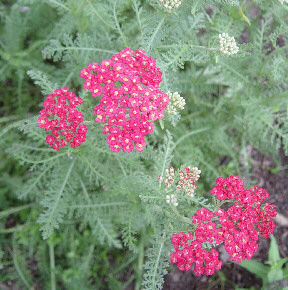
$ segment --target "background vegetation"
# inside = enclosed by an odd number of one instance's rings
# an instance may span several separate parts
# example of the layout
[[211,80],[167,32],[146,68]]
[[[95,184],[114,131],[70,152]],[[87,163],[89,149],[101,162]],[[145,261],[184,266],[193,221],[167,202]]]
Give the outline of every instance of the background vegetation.
[[[287,85],[288,7],[278,1],[247,1],[225,0],[185,1],[175,13],[167,13],[159,1],[117,0],[94,1],[90,0],[19,0],[0,3],[0,173],[0,266],[0,282],[4,284],[10,281],[16,288],[41,289],[121,289],[129,286],[138,289],[161,289],[164,275],[169,267],[170,240],[172,233],[190,229],[183,217],[192,217],[197,208],[210,204],[209,190],[214,186],[216,177],[233,175],[246,176],[247,185],[252,184],[251,163],[246,148],[250,145],[273,158],[280,167],[276,154],[281,146],[288,155]],[[142,48],[155,59],[163,74],[162,91],[177,91],[186,99],[186,105],[180,116],[165,118],[163,130],[157,122],[154,132],[148,139],[148,145],[142,153],[114,154],[109,149],[99,124],[89,125],[87,141],[78,150],[53,152],[45,142],[45,134],[37,125],[38,114],[45,96],[57,88],[67,86],[84,99],[82,110],[87,121],[94,121],[93,111],[96,101],[82,89],[83,81],[79,76],[80,70],[89,64],[107,59],[127,47],[134,49]],[[158,186],[157,179],[171,163],[176,169],[184,165],[198,166],[202,171],[195,198],[180,197],[179,213],[166,203],[165,191]],[[224,31],[235,38],[241,50],[234,56],[225,56],[219,53],[218,35]]]

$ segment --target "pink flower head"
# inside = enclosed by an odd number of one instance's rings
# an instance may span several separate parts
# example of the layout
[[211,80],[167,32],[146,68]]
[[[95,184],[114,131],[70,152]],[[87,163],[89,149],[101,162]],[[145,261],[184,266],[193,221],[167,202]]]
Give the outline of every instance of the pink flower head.
[[[174,234],[171,241],[176,251],[171,254],[171,262],[176,264],[181,271],[190,270],[192,262],[196,263],[193,270],[194,274],[198,276],[203,274],[210,275],[221,268],[222,263],[218,258],[219,253],[213,247],[211,251],[206,251],[203,247],[203,243],[209,242],[219,244],[224,242],[224,246],[232,261],[240,262],[245,259],[250,260],[258,247],[257,243],[259,234],[263,235],[264,238],[268,238],[273,232],[275,224],[270,218],[276,216],[275,206],[268,203],[262,204],[269,196],[267,191],[256,186],[248,190],[244,188],[244,182],[238,177],[231,176],[225,179],[222,177],[217,178],[216,185],[210,193],[215,194],[218,200],[225,200],[234,202],[232,206],[226,210],[220,208],[216,211],[212,212],[205,208],[198,209],[192,219],[193,224],[197,225],[194,232],[194,236],[190,233]],[[186,178],[185,174],[190,174],[189,168],[185,168],[185,173],[179,170],[180,181]],[[193,250],[197,247],[197,251]]]
[[82,99],[71,92],[65,86],[63,89],[56,89],[52,94],[48,95],[46,99],[43,104],[45,108],[40,111],[40,116],[38,119],[38,126],[45,128],[45,132],[51,131],[50,135],[46,136],[46,141],[53,149],[58,151],[61,147],[65,147],[68,142],[72,148],[82,145],[86,138],[87,129],[86,125],[81,124],[83,121],[83,117],[82,113],[77,110],[75,106],[82,104]]
[[[139,49],[135,52],[131,49],[127,48],[107,60],[103,60],[100,65],[96,63],[90,64],[88,67],[81,70],[80,76],[85,79],[83,87],[91,92],[93,97],[100,97],[100,104],[94,108],[94,113],[96,116],[96,122],[101,122],[106,123],[102,133],[107,135],[107,141],[112,151],[117,153],[121,149],[126,152],[132,152],[133,148],[140,152],[145,148],[145,135],[153,133],[153,121],[164,118],[163,112],[169,102],[169,97],[159,90],[159,85],[162,80],[160,69],[156,67],[156,61],[150,57],[145,55],[145,51]],[[112,128],[117,128],[122,132],[121,138],[117,138],[112,147],[109,138]],[[130,143],[123,143],[123,139],[130,139]]]

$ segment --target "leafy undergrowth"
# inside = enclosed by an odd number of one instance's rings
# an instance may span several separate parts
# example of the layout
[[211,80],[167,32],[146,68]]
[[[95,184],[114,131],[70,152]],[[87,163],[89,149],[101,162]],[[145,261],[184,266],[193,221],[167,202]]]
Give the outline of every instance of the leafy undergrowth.
[[[277,213],[287,214],[287,155],[288,151],[287,86],[287,24],[288,10],[287,1],[258,1],[216,0],[171,2],[171,8],[166,2],[155,0],[107,0],[103,1],[81,0],[14,0],[0,3],[0,252],[0,287],[15,289],[214,289],[240,287],[261,287],[261,281],[231,262],[218,246],[224,266],[212,276],[197,277],[191,272],[179,272],[169,261],[173,249],[171,238],[173,234],[193,232],[192,217],[202,206],[212,211],[227,207],[209,193],[218,177],[240,176],[248,187],[259,185],[270,193],[269,202],[276,205]],[[67,122],[48,134],[51,118],[58,118],[64,108],[73,115],[74,132],[81,122],[82,130],[73,142],[67,136]],[[287,257],[287,228],[277,225],[274,232],[282,257]],[[70,96],[70,107],[62,102],[48,104],[47,94],[59,99],[56,90],[61,88]],[[259,248],[254,257],[262,262],[266,261],[269,246],[268,239],[259,239]],[[136,121],[132,124],[140,130],[121,127],[121,116]],[[117,120],[118,130],[105,138],[102,121],[113,129]],[[191,175],[187,191],[181,182],[181,171]],[[39,111],[43,109],[43,100],[45,108],[52,104],[54,111],[47,110],[39,120]],[[80,97],[77,101],[67,92],[66,87]],[[97,62],[101,67],[102,78],[95,68]],[[214,243],[204,245],[209,252]],[[122,104],[114,99],[120,93]],[[112,108],[104,105],[113,99]],[[123,135],[114,136],[121,128]],[[61,148],[55,145],[61,138]],[[164,179],[164,183],[159,182],[159,175]],[[128,142],[124,147],[124,134]],[[117,117],[110,109],[117,110]],[[166,168],[169,179],[165,180]]]

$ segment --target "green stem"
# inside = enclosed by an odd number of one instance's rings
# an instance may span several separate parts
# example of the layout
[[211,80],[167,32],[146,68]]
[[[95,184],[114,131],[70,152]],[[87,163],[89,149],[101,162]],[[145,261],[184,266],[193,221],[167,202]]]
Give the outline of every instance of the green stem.
[[274,51],[268,55],[262,65],[258,74],[260,78],[262,75],[262,73],[263,69],[267,63],[271,58],[273,56],[280,50],[288,48],[288,45],[286,45],[284,46],[279,48]]
[[80,180],[80,184],[83,190],[84,195],[88,202],[90,202],[91,201],[88,193],[84,183],[83,182],[81,178],[78,180]]
[[21,206],[8,209],[0,212],[0,218],[1,218],[8,215],[21,211],[28,208],[32,207],[37,204],[35,203],[32,203],[28,204]]
[[103,24],[110,28],[112,28],[111,25],[108,24],[101,15],[102,14],[98,13],[97,9],[95,9],[95,8],[90,1],[91,0],[86,0],[90,6],[93,11],[96,15],[101,21]]
[[71,9],[66,6],[66,5],[61,2],[59,2],[56,0],[49,0],[50,2],[55,4],[55,5],[59,6],[65,10],[69,13],[71,10]]
[[251,24],[249,20],[245,15],[243,12],[242,7],[245,5],[246,1],[247,0],[244,0],[239,8],[239,13],[242,19],[250,26],[251,26]]
[[117,28],[120,35],[125,46],[126,47],[128,48],[129,47],[127,43],[126,39],[123,33],[118,20],[116,12],[116,7],[118,0],[114,0],[114,6],[113,10],[114,18],[116,25]]
[[25,50],[20,52],[18,52],[12,55],[13,57],[17,57],[22,58],[30,55],[32,51],[36,49],[43,44],[48,43],[48,41],[46,40],[40,40],[42,41],[37,41],[35,42]]
[[163,241],[160,246],[158,253],[157,258],[154,269],[153,275],[154,276],[150,278],[153,278],[152,287],[151,289],[156,289],[156,284],[155,286],[156,281],[154,280],[156,280],[157,272],[160,260],[160,258],[162,254],[163,249],[166,237],[166,233],[164,233],[163,236]]
[[225,201],[220,201],[222,202],[217,201],[217,209],[216,210],[220,209],[221,206],[226,203],[233,202],[233,200],[223,200]]
[[94,51],[108,53],[114,54],[118,52],[116,51],[115,51],[103,49],[91,47],[75,47],[71,46],[73,47],[59,47],[52,50],[56,51],[60,51],[71,50],[90,51]]
[[142,275],[143,271],[144,255],[144,245],[143,238],[142,236],[141,241],[139,247],[138,264],[138,268],[136,281],[135,286],[135,290],[140,290],[141,288],[142,281],[141,280]]
[[234,69],[228,65],[222,62],[219,64],[222,65],[229,70],[235,74],[244,81],[247,82],[249,82],[249,80],[241,74]]
[[20,231],[27,226],[25,225],[17,225],[19,226],[9,228],[7,229],[0,229],[0,234],[8,234]]
[[31,289],[31,286],[25,277],[25,276],[22,271],[19,265],[17,257],[19,256],[17,252],[16,245],[15,237],[13,234],[12,248],[13,246],[13,263],[18,274],[23,282],[27,288],[27,289]]
[[28,119],[23,119],[8,125],[8,126],[5,127],[0,133],[0,138],[7,133],[12,129],[22,125],[25,121],[30,121],[30,118],[26,118]]
[[68,154],[66,153],[59,153],[61,154],[57,154],[49,158],[41,160],[36,161],[27,159],[28,158],[24,158],[22,155],[21,158],[22,160],[28,163],[37,164],[45,163],[46,162],[50,161],[54,159],[56,159],[62,156]]
[[38,148],[26,145],[21,145],[17,148],[20,149],[27,149],[40,152],[54,152],[55,154],[55,150],[48,148]]
[[262,101],[261,104],[265,105],[266,104],[270,104],[274,101],[284,98],[287,98],[288,97],[288,93],[286,93],[288,92],[284,93],[274,96],[268,98]]
[[65,87],[73,75],[74,73],[73,69],[68,76],[66,78],[62,86],[63,87]]
[[54,249],[54,245],[52,243],[48,243],[49,247],[50,264],[50,268],[51,276],[50,274],[51,284],[51,290],[56,290],[56,285],[55,268],[55,260]]
[[47,220],[47,224],[51,224],[52,219],[53,221],[54,215],[54,214],[62,197],[62,195],[71,173],[75,162],[75,158],[71,163],[71,164],[68,170],[64,180],[58,193],[52,209]]
[[193,221],[189,218],[182,216],[174,205],[170,204],[171,207],[173,211],[180,219],[186,223],[191,224],[192,222]]
[[117,160],[120,167],[124,175],[127,176],[127,174],[124,167],[123,166],[122,162],[121,161],[118,157],[117,155]]
[[216,211],[218,206],[218,200],[216,200],[216,198],[214,194],[213,193],[212,197],[214,205],[214,211]]
[[[161,81],[162,86],[164,85],[166,93],[167,92],[168,92],[167,78],[166,76],[165,65],[163,65],[163,70],[161,66],[160,68],[162,73],[162,83]],[[160,53],[159,52],[157,48],[156,52],[159,59],[160,63],[162,62]]]
[[94,121],[83,121],[82,124],[88,125],[95,124],[97,123]]
[[140,11],[138,10],[138,6],[135,0],[132,0],[133,4],[134,7],[133,7],[136,14],[137,20],[139,25],[141,36],[143,37],[142,25],[140,15]]
[[184,135],[178,139],[176,143],[172,146],[170,153],[172,153],[172,152],[176,147],[180,143],[185,139],[190,136],[193,135],[203,132],[208,130],[210,128],[205,127],[207,128],[203,128],[193,131],[189,132],[188,134]]
[[0,118],[0,123],[9,122],[10,120],[14,120],[18,118],[17,116],[7,116]]
[[18,105],[18,109],[21,110],[22,106],[22,101],[21,97],[22,87],[23,76],[20,70],[18,72],[18,77],[17,92]]
[[88,204],[87,206],[87,204],[67,206],[64,208],[96,208],[105,207],[116,206],[125,205],[129,203],[127,202],[112,202],[110,203],[94,204]]
[[135,255],[134,257],[133,255],[131,258],[122,264],[118,267],[112,270],[111,274],[114,276],[115,275],[118,273],[122,272],[123,268],[124,269],[136,259]]
[[147,49],[146,48],[147,53],[147,55],[150,51],[155,38],[156,38],[156,36],[164,22],[167,16],[167,13],[161,20],[158,24],[158,25],[154,31],[149,41]]
[[[170,137],[168,140],[167,149],[165,153],[164,160],[163,158],[163,163],[161,173],[161,175],[159,176],[163,177],[165,168],[166,166],[166,160],[167,160],[170,149]],[[159,189],[161,188],[161,184],[159,181]]]
[[[203,49],[210,51],[218,51],[218,49],[216,48],[208,48],[210,47],[195,45],[189,44],[184,47],[187,47]],[[160,49],[165,49],[176,48],[178,46],[182,46],[180,45],[163,45],[158,48]]]
[[89,249],[88,255],[86,257],[84,262],[81,267],[81,270],[86,273],[89,267],[89,263],[90,263],[93,256],[93,253],[95,248],[95,244],[92,244]]

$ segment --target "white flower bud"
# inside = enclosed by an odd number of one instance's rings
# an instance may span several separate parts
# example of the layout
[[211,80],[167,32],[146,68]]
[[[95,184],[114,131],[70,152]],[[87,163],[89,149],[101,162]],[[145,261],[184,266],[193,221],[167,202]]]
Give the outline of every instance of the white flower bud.
[[161,2],[165,9],[166,9],[170,12],[172,9],[176,9],[181,5],[181,1],[177,0],[168,0],[164,2],[163,0],[159,0],[160,4]]
[[175,196],[176,195],[171,194],[173,195],[166,195],[166,202],[170,204],[170,203],[175,206],[178,206],[177,199]]
[[223,33],[218,35],[219,39],[219,42],[220,46],[219,51],[223,54],[228,55],[235,54],[239,51],[239,47],[238,47],[234,38],[235,37],[230,37],[227,33]]
[[173,93],[173,95],[169,90],[167,94],[169,97],[170,101],[166,109],[167,113],[171,115],[176,115],[178,111],[183,110],[186,103],[184,98],[182,98],[178,92]]
[[176,195],[171,195],[171,202],[174,206],[178,206],[177,199],[175,196]]

